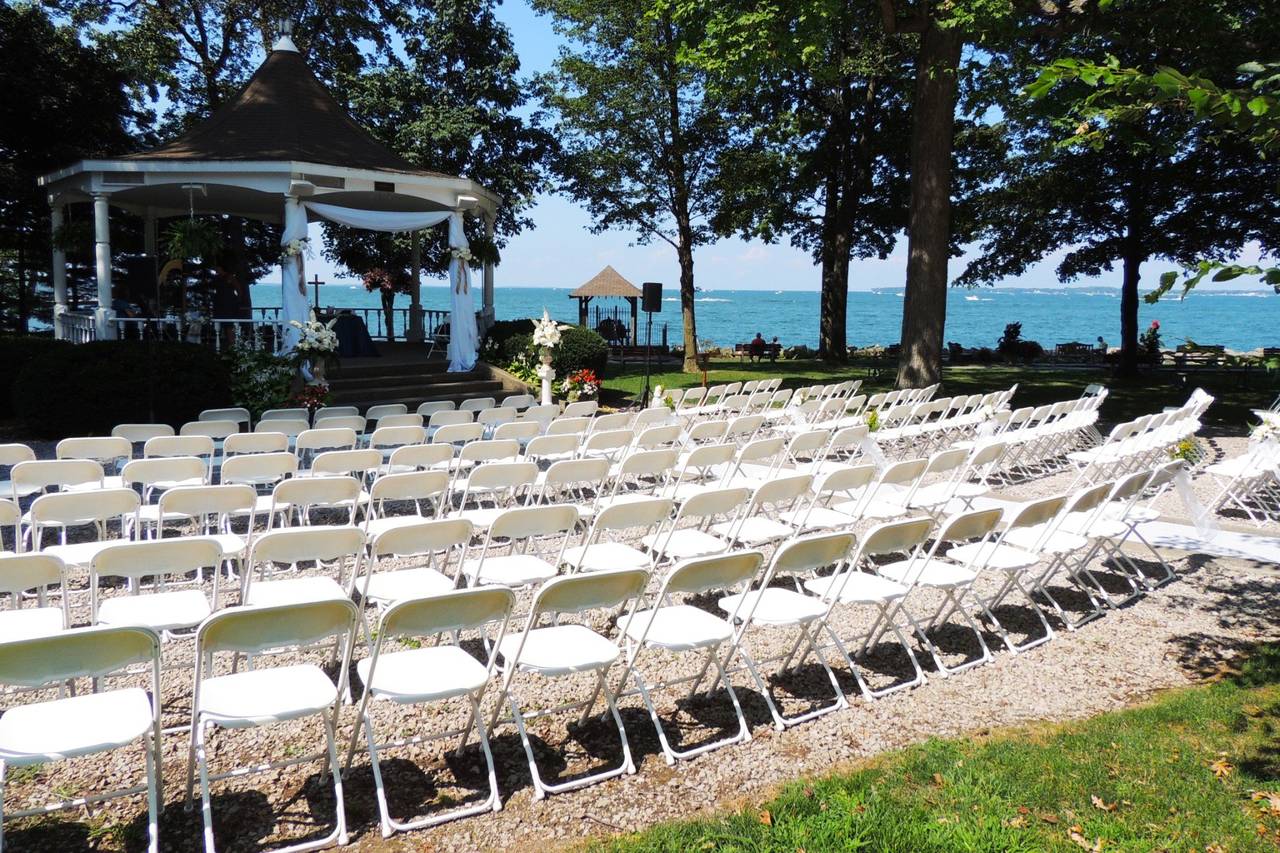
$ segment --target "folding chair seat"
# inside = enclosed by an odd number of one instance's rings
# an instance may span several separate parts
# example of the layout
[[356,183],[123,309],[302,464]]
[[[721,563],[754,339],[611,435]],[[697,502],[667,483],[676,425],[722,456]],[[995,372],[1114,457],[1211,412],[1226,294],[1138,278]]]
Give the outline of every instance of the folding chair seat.
[[[479,705],[495,670],[497,648],[502,642],[515,601],[514,593],[501,587],[486,587],[402,600],[391,606],[381,617],[371,654],[355,664],[364,689],[347,757],[348,771],[360,732],[364,732],[374,780],[383,838],[391,836],[394,832],[421,829],[470,815],[502,809],[491,746]],[[488,797],[479,803],[458,807],[401,823],[390,816],[378,752],[462,734],[455,756],[467,745],[472,727],[476,729],[488,774]],[[402,706],[434,703],[464,697],[469,704],[467,728],[424,735],[379,744],[374,723],[375,709],[388,703]],[[395,651],[387,646],[396,639],[407,638],[420,642],[421,638],[484,630],[496,624],[497,630],[486,661],[479,661],[455,642]]]
[[636,569],[652,570],[655,561],[652,556],[622,540],[639,538],[641,542],[657,533],[671,518],[674,502],[667,498],[652,498],[607,506],[597,514],[582,544],[565,548],[561,559],[573,571],[597,572],[612,569]]
[[763,484],[754,491],[747,507],[737,519],[712,525],[709,532],[727,539],[732,547],[754,548],[791,537],[794,533],[793,527],[780,519],[782,513],[795,508],[798,502],[808,493],[813,481],[813,476],[808,473],[775,478]]
[[[384,608],[400,601],[447,592],[455,588],[459,566],[465,559],[467,547],[475,531],[468,519],[420,520],[384,531],[372,540],[369,560],[365,560],[365,573],[362,581],[357,581],[363,601]],[[380,570],[379,565],[389,558],[407,558],[421,559],[426,565]],[[450,574],[451,555],[455,566]]]
[[[365,548],[365,536],[358,528],[343,526],[315,527],[269,531],[258,536],[253,544],[242,579],[240,605],[269,606],[326,601],[349,601],[349,576],[352,580],[359,575]],[[275,566],[286,566],[295,571],[299,563],[314,561],[317,569],[323,569],[329,574],[273,580]],[[331,570],[324,567],[326,561],[334,565]]]
[[[219,568],[224,555],[216,540],[203,538],[172,538],[114,545],[99,552],[91,559],[89,580],[91,623],[110,625],[140,625],[151,629],[164,638],[173,638],[179,631],[194,629],[219,606]],[[209,596],[200,588],[168,589],[170,578],[184,584],[199,580],[205,568],[210,569],[213,577],[212,590]],[[129,580],[129,593],[104,598],[101,593],[101,582],[104,577]],[[142,584],[143,578],[152,578],[152,585]]]
[[[0,554],[0,596],[9,596],[13,605],[7,609],[0,609],[0,643],[54,634],[64,630],[70,626],[67,592],[65,588],[65,566],[59,558],[51,554]],[[60,593],[59,606],[48,605],[48,590],[55,586]],[[31,590],[35,590],[36,604],[32,607],[22,607],[24,598]]]
[[[450,476],[446,471],[411,471],[384,475],[375,480],[369,491],[370,496],[364,526],[368,538],[372,539],[384,532],[403,525],[411,525],[441,516],[447,502]],[[387,515],[386,504],[392,502],[413,502],[414,513],[406,515]],[[423,502],[429,504],[429,512],[423,513]]]
[[[335,727],[346,690],[352,640],[359,614],[351,600],[343,599],[249,608],[230,608],[214,614],[199,627],[196,643],[196,670],[188,767],[187,797],[191,798],[198,769],[206,853],[215,853],[210,783],[255,772],[323,760],[321,779],[332,773],[336,809],[334,829],[327,836],[283,848],[297,853],[348,843],[343,792],[335,740]],[[324,728],[326,752],[264,763],[211,776],[206,741],[208,730],[252,728],[318,716]],[[285,646],[307,646],[330,640],[342,650],[336,685],[319,665],[311,663],[264,665],[271,657],[262,653]],[[254,668],[215,676],[215,657],[222,654],[256,656]]]
[[[6,770],[51,765],[62,761],[118,750],[141,744],[145,758],[146,783],[142,785],[73,799],[59,793],[61,801],[6,813],[0,819],[0,848],[3,844],[2,820],[42,815],[83,805],[85,800],[96,801],[146,793],[148,809],[147,828],[149,853],[159,853],[158,817],[162,800],[159,638],[143,627],[101,627],[70,630],[47,636],[0,642],[0,684],[25,688],[59,688],[59,698],[11,707],[0,718],[0,752]],[[150,664],[150,693],[140,685],[65,696],[60,692],[67,682],[80,678],[96,679],[140,663]],[[0,774],[0,806],[4,795],[4,774]]]
[[466,478],[454,483],[455,490],[462,486],[458,509],[451,515],[469,520],[478,531],[486,531],[496,518],[509,508],[526,504],[538,478],[537,466],[531,462],[488,462],[477,465]]
[[[788,576],[792,578],[834,565],[838,574],[849,557],[855,539],[849,532],[798,537],[787,542],[777,549],[768,568],[754,585],[743,591],[720,598],[717,605],[735,627],[732,652],[742,659],[765,701],[778,731],[848,706],[843,691],[816,641],[831,610],[832,604],[797,590],[772,585],[773,579]],[[787,717],[779,708],[759,667],[764,664],[780,660],[777,675],[789,671],[793,662],[798,666],[809,654],[813,655],[826,674],[833,689],[833,702]],[[798,633],[797,641],[790,653],[757,661],[751,654],[747,640],[752,631],[767,628],[790,628]],[[803,645],[804,651],[798,660],[795,655]]]
[[[508,509],[497,517],[489,527],[479,555],[462,563],[462,571],[468,586],[497,585],[519,588],[539,583],[554,577],[563,561],[563,554],[569,536],[578,523],[577,509],[570,505],[543,505]],[[506,542],[507,554],[494,553],[503,547]]]
[[[635,772],[625,728],[608,681],[609,670],[622,653],[616,643],[585,625],[594,612],[629,610],[626,620],[619,627],[624,636],[650,576],[643,570],[614,570],[553,578],[542,585],[535,596],[523,631],[506,634],[498,644],[503,698],[509,702],[512,718],[522,739],[534,785],[534,799],[583,787],[614,777]],[[583,706],[582,721],[586,721],[601,693],[621,741],[622,759],[620,765],[558,783],[543,780],[525,725],[527,719]],[[517,690],[524,676],[538,675],[546,679],[589,672],[596,676],[592,696],[584,701],[526,713]],[[553,621],[551,625],[539,627],[544,617]],[[576,614],[583,623],[566,621]],[[495,708],[495,721],[502,708]]]
[[[729,622],[695,606],[673,602],[673,595],[694,595],[746,585],[759,575],[764,558],[759,551],[746,551],[681,561],[667,573],[651,608],[637,611],[625,625],[628,653],[626,665],[651,717],[667,764],[751,739],[750,728],[744,716],[736,693],[720,659],[722,647],[733,642],[735,631]],[[652,700],[652,693],[691,682],[689,697],[696,693],[707,671],[714,668],[713,684],[718,682],[730,699],[738,722],[737,731],[729,736],[679,750],[673,748]],[[669,653],[699,652],[707,656],[702,669],[696,676],[670,679],[657,674],[658,681],[652,685],[646,682],[640,665],[645,649],[662,649]],[[621,696],[626,683],[623,679],[616,692]]]
[[[95,555],[114,542],[123,541],[140,505],[139,496],[130,489],[116,488],[87,492],[68,492],[48,494],[38,497],[29,511],[30,523],[28,534],[31,549],[59,557],[70,568],[87,568]],[[97,539],[67,544],[67,530],[73,527],[91,527]],[[44,533],[51,528],[59,533],[59,544],[47,545],[42,541]],[[120,539],[106,539],[108,523],[115,521],[119,525]]]

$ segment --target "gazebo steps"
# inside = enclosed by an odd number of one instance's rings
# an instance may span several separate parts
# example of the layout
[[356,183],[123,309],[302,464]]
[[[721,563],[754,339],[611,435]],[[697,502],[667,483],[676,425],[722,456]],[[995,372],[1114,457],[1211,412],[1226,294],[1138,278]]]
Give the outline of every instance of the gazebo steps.
[[484,397],[502,398],[505,394],[502,382],[491,378],[487,370],[477,370],[464,373],[448,373],[446,362],[434,361],[415,364],[400,364],[344,366],[330,378],[332,402],[337,405],[356,405],[363,409],[376,404],[404,403],[412,412],[420,402],[448,400],[458,403],[469,398]]

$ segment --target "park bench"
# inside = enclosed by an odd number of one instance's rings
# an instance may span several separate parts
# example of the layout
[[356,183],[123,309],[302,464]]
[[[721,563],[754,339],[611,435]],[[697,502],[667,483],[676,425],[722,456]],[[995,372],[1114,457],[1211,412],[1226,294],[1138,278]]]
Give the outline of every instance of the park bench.
[[[739,343],[735,345],[734,354],[740,361],[753,357],[754,354],[750,343]],[[766,357],[775,362],[781,354],[782,348],[780,344],[766,343],[763,348],[762,353],[762,357]]]

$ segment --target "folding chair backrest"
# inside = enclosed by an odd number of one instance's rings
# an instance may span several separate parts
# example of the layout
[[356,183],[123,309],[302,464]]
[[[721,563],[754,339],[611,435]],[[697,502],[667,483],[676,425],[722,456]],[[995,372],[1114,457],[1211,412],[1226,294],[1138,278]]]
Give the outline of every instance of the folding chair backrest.
[[114,673],[136,664],[149,663],[158,667],[160,639],[152,630],[141,627],[90,627],[70,630],[45,636],[0,643],[0,684],[24,687],[33,687]]
[[1069,498],[1065,495],[1059,495],[1029,502],[1018,508],[1010,519],[1007,530],[1040,526],[1056,517]]
[[925,541],[933,527],[933,519],[925,517],[884,523],[871,528],[863,537],[860,552],[863,557],[885,554],[911,551]]
[[975,448],[969,460],[968,464],[971,469],[977,469],[991,464],[1000,459],[1005,453],[1007,449],[1007,444],[999,441],[995,441],[982,444]]
[[39,497],[32,504],[30,514],[32,525],[38,527],[49,524],[55,524],[71,526],[103,522],[135,514],[140,507],[140,497],[130,488],[113,488],[81,492],[65,492],[46,494]]
[[525,453],[526,457],[532,459],[562,456],[576,453],[580,445],[581,436],[577,434],[564,434],[560,435],[543,435],[533,438],[529,443]]
[[547,426],[546,435],[575,434],[585,434],[591,426],[591,418],[582,416],[558,417],[550,422]]
[[450,480],[449,472],[441,470],[413,471],[389,474],[377,478],[370,488],[370,500],[375,505],[383,501],[404,501],[435,500],[447,492]]
[[886,467],[879,479],[880,484],[901,485],[915,482],[926,472],[929,460],[922,458],[917,458],[895,462]]
[[929,459],[925,474],[936,474],[954,471],[964,465],[969,455],[969,450],[965,448],[951,448],[934,453]]
[[65,567],[63,561],[55,555],[37,553],[14,554],[0,555],[0,595],[20,595],[25,592],[63,584]]
[[314,476],[283,480],[273,488],[273,501],[278,506],[284,504],[304,508],[316,507],[323,508],[342,506],[353,506],[358,501],[361,491],[361,483],[357,478],[350,476]]
[[779,454],[785,450],[786,442],[782,437],[775,436],[767,438],[753,440],[744,446],[738,455],[739,463],[756,463],[761,461],[773,459]]
[[506,623],[515,605],[515,595],[510,589],[500,586],[485,586],[400,601],[391,606],[382,616],[378,634],[389,636],[427,636],[436,634],[477,628],[495,622]]
[[1072,495],[1068,502],[1065,510],[1066,514],[1077,514],[1091,512],[1108,501],[1110,495],[1116,484],[1112,481],[1106,481],[1081,490]]
[[285,452],[289,451],[289,436],[281,432],[262,431],[250,433],[239,433],[225,438],[223,448],[224,452],[227,456],[246,454]]
[[244,425],[245,429],[249,427],[251,419],[249,409],[241,407],[232,407],[230,408],[219,408],[202,410],[198,416],[198,420],[205,421],[231,420]]
[[1153,478],[1155,470],[1141,470],[1118,479],[1109,497],[1109,501],[1125,501],[1132,500],[1141,495]]
[[715,590],[729,589],[751,580],[759,575],[765,556],[759,551],[738,551],[731,553],[692,559],[679,563],[668,573],[664,583],[664,592],[694,594]]
[[372,543],[371,555],[377,558],[388,556],[404,557],[428,554],[464,546],[469,542],[474,532],[471,520],[461,518],[429,520],[389,528],[378,535]]
[[323,418],[332,417],[357,416],[359,413],[357,406],[323,406],[317,409],[313,420],[318,421]]
[[597,533],[608,530],[624,530],[636,528],[653,528],[669,519],[675,503],[667,498],[651,498],[643,500],[631,501],[609,505],[599,512],[593,525],[593,532]]
[[1153,471],[1150,479],[1144,486],[1144,490],[1162,488],[1174,480],[1177,476],[1189,468],[1184,460],[1178,459],[1158,465]]
[[376,422],[388,416],[403,415],[408,413],[407,405],[402,403],[396,403],[392,404],[381,404],[372,406],[367,409],[364,415],[367,422]]
[[204,483],[208,472],[207,464],[201,459],[194,457],[168,457],[161,458],[134,460],[126,464],[120,473],[124,486],[139,486],[146,490],[156,486],[189,485],[199,485]]
[[179,431],[180,436],[206,436],[216,440],[220,440],[239,431],[239,423],[233,420],[222,420],[194,421],[183,424]]
[[599,416],[593,419],[590,432],[593,434],[616,430],[630,429],[635,416],[628,412],[622,412]]
[[393,469],[401,467],[428,468],[446,463],[453,458],[453,448],[447,444],[414,444],[396,448],[391,454],[388,465]]
[[650,574],[645,570],[624,569],[556,577],[545,582],[535,596],[531,612],[532,616],[545,613],[579,613],[584,611],[614,607],[634,598],[643,592]]
[[504,440],[479,440],[471,442],[463,446],[459,453],[459,460],[476,462],[489,461],[516,460],[520,454],[520,446],[517,440],[502,439]]
[[23,462],[36,461],[37,457],[33,449],[24,444],[18,443],[0,444],[0,467],[11,467]]
[[751,505],[754,511],[766,506],[777,506],[789,504],[807,493],[814,479],[811,474],[799,474],[780,477],[766,481],[756,488],[751,500]]
[[365,538],[364,533],[356,527],[341,526],[317,527],[283,529],[265,532],[256,539],[251,550],[250,562],[255,565],[264,563],[293,564],[304,561],[323,560],[329,561],[359,555],[364,550]]
[[549,424],[560,415],[560,408],[558,404],[548,404],[544,405],[536,405],[532,406],[525,411],[523,416],[525,419],[535,421],[545,425]]
[[333,427],[315,428],[304,431],[297,436],[295,446],[297,452],[349,449],[355,449],[357,441],[357,431],[349,426],[335,426]]
[[634,432],[628,428],[597,432],[593,432],[587,435],[581,447],[582,454],[601,453],[607,454],[611,451],[618,451],[629,446],[635,437]]
[[210,538],[189,537],[118,543],[103,549],[94,555],[91,562],[91,573],[97,577],[112,577],[137,579],[195,572],[201,569],[218,567],[223,558],[223,552],[217,541]]
[[215,451],[214,440],[208,436],[192,436],[158,436],[147,440],[144,445],[143,454],[144,458],[151,458],[177,456],[195,456],[205,458],[211,458]]
[[570,532],[578,522],[578,512],[576,507],[568,505],[544,505],[538,506],[513,508],[504,511],[495,518],[490,527],[490,538],[519,540]]
[[477,416],[477,423],[493,426],[515,421],[518,414],[514,408],[495,407],[485,409],[479,412]]
[[381,452],[375,449],[360,449],[356,450],[341,450],[324,452],[316,455],[309,470],[315,475],[340,475],[367,476],[382,466],[383,458]]
[[283,452],[251,454],[232,457],[225,459],[221,467],[221,482],[229,484],[241,484],[262,485],[273,484],[296,473],[298,469],[298,459],[293,453]]
[[311,428],[309,420],[302,418],[275,418],[260,420],[255,427],[255,432],[282,433],[291,438],[295,438]]
[[945,542],[958,542],[984,538],[992,532],[1000,522],[1003,512],[999,507],[975,510],[959,513],[945,520],[936,536],[938,540]]
[[817,495],[834,495],[854,492],[865,488],[873,482],[876,476],[877,470],[875,464],[864,464],[843,467],[833,470],[817,481],[816,490]]
[[443,426],[437,429],[432,438],[432,443],[445,445],[462,444],[481,441],[484,431],[484,425],[476,423],[469,422]]
[[519,410],[526,409],[534,404],[535,398],[530,394],[517,394],[504,397],[500,402],[501,407],[510,407]]
[[633,428],[639,431],[651,426],[663,424],[667,422],[671,417],[671,413],[665,406],[659,405],[658,407],[646,409],[639,412],[636,416],[633,423]]
[[825,448],[831,438],[831,431],[827,429],[816,429],[801,433],[793,437],[788,443],[787,452],[792,459],[808,456],[812,456]]
[[542,427],[535,421],[523,420],[499,424],[493,434],[494,439],[505,440],[513,439],[518,441],[529,442],[540,436]]
[[120,437],[87,437],[85,438],[67,438],[58,442],[55,451],[56,458],[60,460],[93,460],[108,465],[132,458],[132,443],[127,439]]
[[681,518],[703,518],[734,514],[750,500],[751,490],[745,487],[732,487],[721,489],[714,489],[693,494],[682,503],[679,514]]
[[[163,436],[173,436],[175,432],[174,428],[167,424],[156,424],[136,423],[134,424],[121,424],[114,427],[111,433],[113,437],[125,438],[133,444],[142,444],[152,438]],[[4,462],[3,458],[0,458],[0,465],[13,464]]]
[[244,654],[258,654],[265,651],[286,646],[307,646],[338,635],[349,635],[355,628],[359,615],[356,605],[350,600],[327,600],[325,601],[249,608],[239,607],[222,610],[207,618],[198,630],[197,648],[201,655],[219,652],[234,652]]
[[654,450],[644,450],[632,453],[622,460],[618,470],[618,478],[649,476],[659,477],[668,474],[674,466],[678,458],[678,452],[671,448],[663,448]]
[[675,443],[681,438],[681,427],[677,424],[665,424],[646,428],[635,438],[635,446],[640,449],[651,450]]
[[367,424],[366,419],[358,415],[322,415],[318,413],[312,425],[316,430],[348,429],[359,435],[365,432]]
[[466,488],[468,493],[476,489],[502,490],[534,485],[537,479],[538,467],[534,462],[491,462],[477,465],[467,477]]
[[210,516],[225,516],[242,513],[251,515],[255,507],[257,495],[252,486],[240,484],[228,484],[208,486],[181,486],[166,490],[161,497],[159,503],[162,518],[172,514],[195,518]]
[[731,443],[700,446],[690,451],[685,460],[683,471],[696,471],[718,465],[731,463],[737,452],[737,446]]
[[386,414],[375,421],[366,417],[366,423],[376,423],[375,430],[407,427],[424,428],[425,420],[422,415],[414,413]]
[[310,420],[310,414],[308,409],[301,407],[289,407],[265,410],[259,419],[259,423],[269,420]]
[[448,409],[435,411],[429,416],[428,427],[434,429],[447,426],[474,423],[474,412],[469,410],[459,411]]
[[763,426],[765,419],[763,415],[753,414],[739,416],[729,421],[724,434],[726,440],[737,442],[754,436]]
[[456,409],[456,402],[447,400],[445,401],[431,401],[421,403],[417,408],[417,414],[427,418],[431,417],[434,413],[442,411],[452,411]]
[[13,466],[10,475],[15,491],[20,494],[43,490],[50,487],[62,487],[101,484],[104,476],[103,466],[98,461],[65,459],[67,460],[43,460],[20,462]]
[[551,464],[547,471],[543,480],[547,488],[555,488],[563,486],[601,485],[608,476],[610,464],[608,459],[600,458],[592,459],[582,459],[560,460]]
[[696,423],[689,429],[687,436],[688,441],[694,443],[701,443],[719,440],[725,436],[728,426],[728,422],[723,420],[709,420]]
[[18,531],[19,523],[22,516],[22,512],[18,504],[8,499],[0,498],[0,551],[4,551],[3,540],[3,531],[5,527],[11,529],[14,542],[13,550],[17,551]]
[[422,425],[385,426],[380,424],[371,435],[369,441],[369,447],[377,449],[394,448],[423,443],[426,439],[426,430]]
[[570,402],[565,408],[563,415],[565,417],[591,417],[595,415],[598,410],[598,403],[593,400]]
[[482,398],[472,398],[464,400],[458,406],[459,411],[477,412],[495,407],[497,401],[492,397],[484,397]]
[[790,540],[780,546],[774,556],[771,571],[771,575],[806,573],[825,567],[841,563],[849,558],[855,542],[855,538],[852,533],[844,532],[804,535]]

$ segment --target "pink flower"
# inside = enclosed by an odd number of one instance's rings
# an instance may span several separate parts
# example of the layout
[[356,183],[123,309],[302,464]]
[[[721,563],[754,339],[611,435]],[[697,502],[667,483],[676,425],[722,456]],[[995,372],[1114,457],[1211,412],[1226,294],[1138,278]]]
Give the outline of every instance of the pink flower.
[[1151,328],[1154,329],[1159,329],[1160,325],[1158,320],[1153,320],[1151,324]]

